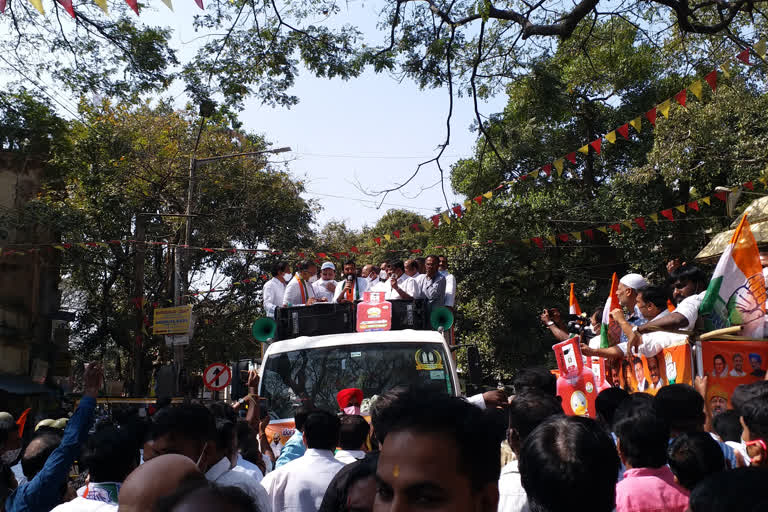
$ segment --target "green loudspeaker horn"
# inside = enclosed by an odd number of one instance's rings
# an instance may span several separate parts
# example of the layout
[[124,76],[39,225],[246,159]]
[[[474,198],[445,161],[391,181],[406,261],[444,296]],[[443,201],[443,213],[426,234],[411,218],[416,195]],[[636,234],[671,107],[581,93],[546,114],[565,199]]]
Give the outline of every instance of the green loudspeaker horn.
[[432,312],[430,316],[430,321],[433,329],[443,331],[448,330],[452,327],[454,320],[454,316],[451,310],[446,307],[439,307]]
[[267,317],[261,317],[252,324],[252,332],[253,338],[260,342],[265,342],[274,338],[276,334],[277,324],[275,320]]

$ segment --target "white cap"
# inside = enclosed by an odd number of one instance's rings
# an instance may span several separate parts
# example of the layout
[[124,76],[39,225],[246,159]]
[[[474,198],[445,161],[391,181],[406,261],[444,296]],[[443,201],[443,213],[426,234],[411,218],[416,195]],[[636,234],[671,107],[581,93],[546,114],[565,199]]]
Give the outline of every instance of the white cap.
[[640,290],[648,286],[647,280],[640,274],[632,273],[624,276],[620,279],[620,283],[632,289],[636,290]]
[[321,267],[321,270],[329,269],[333,269],[335,272],[336,268],[335,265],[331,262],[329,261],[327,261],[323,263]]
[[11,429],[15,423],[13,416],[7,412],[0,412],[0,428],[7,429]]

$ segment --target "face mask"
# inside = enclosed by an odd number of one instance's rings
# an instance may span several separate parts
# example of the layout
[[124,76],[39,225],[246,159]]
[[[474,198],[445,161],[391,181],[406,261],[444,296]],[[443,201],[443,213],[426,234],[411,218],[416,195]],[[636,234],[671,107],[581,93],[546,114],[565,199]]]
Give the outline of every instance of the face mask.
[[18,457],[21,451],[21,448],[17,448],[19,449],[4,452],[0,457],[3,464],[7,465],[11,465]]
[[196,463],[196,465],[203,473],[205,472],[201,466],[200,465],[204,455],[207,448],[208,443],[206,442],[204,445],[203,449]]
[[291,279],[292,275],[288,273],[284,273],[286,274],[283,274],[283,280],[287,282],[288,281]]
[[382,282],[383,281],[387,280],[388,276],[387,272],[383,270],[381,272],[380,270],[379,278]]
[[361,410],[360,406],[348,406],[350,407],[345,407],[343,410],[346,415],[360,415]]
[[318,279],[317,275],[313,275],[308,281],[310,283],[315,283]]

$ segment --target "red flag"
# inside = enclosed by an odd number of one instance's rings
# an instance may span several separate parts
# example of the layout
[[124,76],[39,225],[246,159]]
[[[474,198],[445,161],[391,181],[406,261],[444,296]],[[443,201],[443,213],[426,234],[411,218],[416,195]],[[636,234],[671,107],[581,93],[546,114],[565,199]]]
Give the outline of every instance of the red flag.
[[724,192],[717,192],[713,194],[714,196],[715,197],[723,202],[727,201],[726,200],[726,193]]
[[551,174],[552,164],[547,164],[543,166],[542,165],[542,169],[549,178]]
[[416,253],[420,253],[423,251],[420,249],[411,249],[410,252],[416,254]]
[[745,49],[736,56],[737,59],[748,65],[750,65],[749,54],[749,50]]
[[660,213],[669,220],[672,221],[674,221],[674,217],[673,210],[671,209],[664,209],[666,210],[662,210]]
[[620,127],[615,130],[626,139],[628,139],[629,131],[629,125],[630,124],[626,123]]
[[203,1],[201,0],[195,0],[195,2],[198,6],[199,8],[204,10]]
[[358,254],[359,254],[359,250],[358,247],[354,246],[353,245],[350,249],[353,253]]
[[416,232],[420,232],[421,231],[419,225],[420,224],[415,223],[413,224],[411,224],[411,228]]
[[377,245],[381,245],[381,237],[378,237],[374,238],[374,240]]
[[300,252],[298,253],[299,257],[303,259],[305,257],[305,253],[304,252]]
[[0,0],[0,13],[4,13],[6,8],[6,0]]
[[566,155],[566,157],[572,164],[576,164],[576,156],[575,152],[571,152]]
[[22,413],[16,422],[18,429],[18,434],[19,438],[22,438],[26,422],[28,415],[32,408],[28,408]]
[[754,190],[754,186],[752,181],[750,181],[743,184],[744,187],[750,190]]
[[617,233],[620,234],[621,232],[621,227],[619,223],[609,225],[609,227]]
[[[57,0],[65,9],[69,13],[72,18],[76,18],[72,3],[72,0]],[[4,11],[5,0],[0,0],[0,12]]]
[[482,201],[483,197],[481,194],[473,199],[478,205],[482,205]]
[[656,121],[657,112],[656,107],[655,107],[645,113],[646,118],[648,119],[651,124],[655,127]]
[[590,240],[594,240],[594,233],[593,229],[588,229],[584,231],[584,232]]
[[327,258],[327,254],[323,252],[318,252],[316,255],[317,257],[321,259],[325,259]]
[[566,233],[562,233],[556,236],[563,242],[567,242],[569,238],[569,235]]
[[706,75],[705,78],[706,81],[714,92],[716,90],[717,84],[717,70],[713,70],[713,71]]
[[543,249],[543,242],[541,238],[539,237],[534,237],[530,239],[536,244],[538,248]]
[[400,238],[401,231],[400,230],[397,230],[393,231],[393,233],[394,234],[396,238]]
[[452,208],[452,210],[456,215],[459,219],[462,215],[462,209],[461,205],[457,205]]
[[639,226],[644,230],[646,230],[646,227],[645,220],[643,217],[639,217],[634,219],[635,223]]
[[431,217],[431,219],[433,223],[435,228],[439,227],[440,217],[439,215],[435,215]]
[[700,210],[699,206],[698,201],[692,201],[688,203],[687,202],[687,206],[692,209],[696,211],[698,211]]
[[603,139],[599,138],[595,140],[589,143],[589,144],[595,151],[598,155],[601,153],[601,144],[602,140]]
[[684,89],[675,95],[675,99],[681,106],[686,107],[687,93],[686,89]]
[[126,2],[134,11],[138,16],[139,14],[139,12],[137,0],[126,0]]

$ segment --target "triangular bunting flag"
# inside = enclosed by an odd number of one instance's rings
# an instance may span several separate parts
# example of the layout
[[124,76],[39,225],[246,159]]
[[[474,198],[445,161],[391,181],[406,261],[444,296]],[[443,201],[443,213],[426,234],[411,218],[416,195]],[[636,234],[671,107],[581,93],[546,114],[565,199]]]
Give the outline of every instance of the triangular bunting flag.
[[581,232],[576,231],[578,232],[573,232],[571,233],[571,237],[572,237],[578,241],[581,241],[582,237],[582,236]]
[[629,125],[630,124],[626,123],[619,128],[618,127],[616,131],[620,134],[626,139],[630,138],[629,137]]
[[537,178],[539,174],[539,170],[538,169],[534,171],[529,172],[527,176],[533,179]]
[[353,247],[350,247],[351,252],[356,253],[354,254],[359,254],[359,248],[355,246],[351,246]]
[[753,49],[757,55],[758,55],[762,58],[765,58],[766,52],[766,40],[762,38],[754,45]]
[[452,210],[456,215],[459,218],[461,218],[462,214],[462,207],[461,205],[457,205],[452,208]]
[[520,240],[523,244],[529,247],[530,247],[531,243],[531,239],[523,239],[521,240]]
[[541,238],[537,237],[532,237],[531,240],[532,241],[536,244],[538,248],[543,249],[543,242]]
[[94,1],[101,10],[106,14],[108,14],[108,11],[107,0],[94,0]]
[[172,1],[173,0],[162,0],[165,5],[172,11],[174,10],[173,8]]
[[589,146],[591,146],[598,155],[601,153],[601,146],[602,140],[603,139],[599,138],[595,140],[591,142],[590,142]]
[[480,196],[476,196],[473,200],[477,203],[478,206],[482,205],[483,196],[482,195],[478,195]]
[[657,110],[661,112],[664,116],[664,117],[668,119],[671,106],[671,100],[668,99],[663,102],[657,106]]
[[754,191],[754,185],[752,181],[750,181],[743,184],[744,187],[752,191],[753,189]]
[[541,168],[545,173],[547,177],[550,177],[552,168],[552,164],[546,164]]
[[687,207],[696,211],[700,211],[698,201],[692,201],[688,203],[687,202]]
[[567,242],[569,239],[569,235],[566,233],[562,233],[557,235],[559,239],[563,242]]
[[[374,240],[377,245],[381,245],[381,237],[378,237],[374,238]],[[320,256],[318,253],[318,256],[322,258],[324,256]]]
[[45,14],[41,0],[29,0],[32,5],[41,13],[39,14]]
[[584,231],[584,232],[590,240],[594,240],[594,232],[592,229],[588,229]]
[[198,6],[200,9],[204,10],[203,1],[201,0],[195,0],[195,2]]
[[425,232],[426,231],[427,231],[434,228],[434,226],[430,219],[424,219],[426,220],[422,221],[422,226]]
[[709,196],[708,196],[701,198],[700,201],[704,202],[707,206],[711,205],[711,200]]
[[572,164],[576,164],[576,157],[575,152],[571,152],[567,154],[566,157]]
[[626,220],[628,221],[622,221],[622,224],[626,226],[628,229],[632,230],[633,228],[632,221],[630,220]]
[[418,223],[414,223],[410,225],[411,231],[415,233],[421,231]]
[[609,226],[609,227],[617,233],[620,234],[621,232],[621,225],[617,223]]
[[721,65],[721,69],[723,73],[726,78],[730,78],[732,66],[732,64],[729,60]]
[[607,133],[605,137],[605,138],[609,143],[614,144],[615,144],[616,138],[616,131],[612,131],[608,133]]
[[491,191],[484,193],[483,196],[484,197],[487,199],[491,199],[493,195],[493,191]]
[[[325,259],[327,258],[327,254],[323,252],[320,252],[316,253],[316,256],[321,259]],[[376,238],[374,239],[378,245],[381,241],[381,238]]]
[[723,202],[725,202],[727,197],[725,192],[716,192],[714,195],[716,198]]
[[463,202],[465,209],[465,210],[469,210],[472,205],[472,201],[471,200],[467,200]]
[[705,80],[711,88],[713,92],[715,92],[717,87],[717,70],[714,70],[705,76]]
[[665,209],[660,212],[664,217],[671,221],[674,221],[674,217],[673,210],[671,209]]
[[657,112],[655,107],[645,113],[645,116],[651,124],[655,127],[656,123],[656,120]]
[[684,89],[675,95],[675,99],[681,106],[686,107],[687,96],[687,92],[686,89]]
[[387,241],[387,242],[391,241],[391,235],[389,234],[385,234],[384,237]]
[[556,239],[554,235],[547,235],[546,237],[550,242],[553,246],[556,245]]
[[642,125],[642,118],[643,117],[639,116],[630,121],[630,125],[639,133],[641,133]]
[[137,0],[126,0],[126,2],[136,14],[137,15],[139,15],[138,3]]
[[0,0],[0,14],[4,13],[6,8],[6,0]]
[[451,219],[447,213],[443,213],[442,216],[443,221],[448,224],[450,225],[451,223]]
[[686,213],[686,209],[685,205],[679,205],[674,208],[676,209],[682,213]]
[[58,0],[58,1],[65,9],[70,15],[73,18],[77,17],[76,16],[73,8],[72,1],[72,0]]
[[659,220],[658,214],[657,213],[653,213],[648,216],[653,220],[654,223],[658,224]]
[[749,52],[748,48],[746,49],[737,54],[736,58],[740,61],[748,65],[750,65]]
[[558,177],[561,177],[563,172],[564,166],[564,160],[565,159],[561,158],[557,160],[553,163],[553,164],[557,171]]
[[646,226],[644,217],[637,217],[639,218],[635,218],[634,221],[641,229],[646,230]]
[[692,83],[688,86],[688,90],[689,90],[695,95],[697,99],[701,100],[702,96],[702,85],[700,80],[696,80],[696,81]]
[[597,229],[602,232],[602,233],[607,234],[607,228],[605,227],[598,227]]
[[589,152],[589,145],[585,145],[578,149],[579,152],[585,154],[586,156]]
[[393,232],[394,236],[399,239],[400,237],[401,232],[400,230],[396,230],[394,231]]
[[435,215],[431,217],[432,223],[433,223],[435,228],[437,228],[439,225],[440,219],[440,215]]

